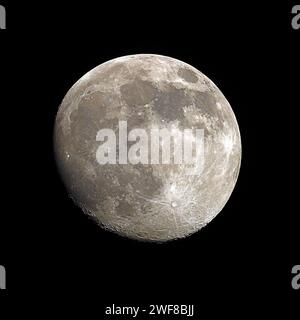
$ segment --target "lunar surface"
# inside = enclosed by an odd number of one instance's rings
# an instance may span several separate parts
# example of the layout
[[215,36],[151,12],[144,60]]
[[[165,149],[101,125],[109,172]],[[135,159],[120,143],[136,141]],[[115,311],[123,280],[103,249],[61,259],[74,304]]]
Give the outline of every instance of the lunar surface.
[[[69,91],[64,98],[57,114],[54,132],[54,147],[57,165],[63,181],[71,198],[87,214],[93,217],[100,226],[126,237],[139,240],[161,242],[185,237],[199,230],[211,221],[222,209],[231,195],[237,180],[241,158],[241,143],[238,125],[229,103],[213,82],[195,68],[181,61],[169,57],[149,54],[139,54],[114,59],[98,66],[83,76]],[[100,164],[97,160],[97,150],[107,139],[101,142],[97,137],[99,130],[106,128],[112,130],[118,135],[120,121],[127,122],[127,131],[140,127],[149,133],[153,127],[170,130],[199,129],[203,130],[203,162],[200,174],[187,174],[187,164],[141,163],[112,163]],[[116,154],[120,148],[117,138]],[[135,143],[129,140],[128,148]],[[106,154],[113,151],[108,148]]]

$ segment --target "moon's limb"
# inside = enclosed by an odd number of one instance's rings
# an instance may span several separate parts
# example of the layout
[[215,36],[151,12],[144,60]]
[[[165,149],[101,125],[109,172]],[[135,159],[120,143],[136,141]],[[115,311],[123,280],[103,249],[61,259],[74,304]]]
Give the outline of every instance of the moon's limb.
[[[55,152],[58,167],[64,182],[72,198],[85,212],[91,215],[105,228],[131,238],[149,241],[165,241],[183,237],[195,232],[212,220],[222,209],[230,196],[235,185],[239,171],[241,158],[241,143],[239,129],[233,112],[228,102],[215,84],[199,71],[187,64],[175,59],[163,56],[146,54],[121,57],[107,62],[97,67],[86,74],[69,90],[60,107],[57,115],[54,134]],[[159,127],[183,129],[188,128],[197,128],[204,129],[205,164],[201,176],[187,176],[183,165],[119,165],[108,164],[102,167],[97,163],[95,155],[99,144],[94,137],[101,128],[110,128],[116,131],[120,120],[127,121],[129,130],[133,128],[143,128],[149,131],[154,124]]]

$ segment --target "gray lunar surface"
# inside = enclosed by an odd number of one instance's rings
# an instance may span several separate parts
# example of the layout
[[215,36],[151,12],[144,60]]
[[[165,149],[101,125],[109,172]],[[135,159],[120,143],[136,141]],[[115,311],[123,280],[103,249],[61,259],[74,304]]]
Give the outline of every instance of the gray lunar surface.
[[[57,114],[54,132],[54,148],[58,168],[70,196],[83,211],[91,216],[103,227],[120,235],[138,240],[162,242],[187,236],[199,230],[212,220],[222,209],[231,195],[237,180],[241,158],[241,143],[238,125],[230,105],[216,85],[198,70],[183,62],[169,57],[149,54],[139,54],[114,59],[98,66],[83,76],[69,91],[64,98]],[[160,128],[197,128],[204,129],[204,167],[201,175],[186,175],[183,165],[111,164],[99,165],[96,159],[96,152],[100,142],[96,140],[97,131],[103,128],[111,128],[117,132],[120,119],[128,122],[128,130],[135,128],[143,128],[149,130],[154,124]]]

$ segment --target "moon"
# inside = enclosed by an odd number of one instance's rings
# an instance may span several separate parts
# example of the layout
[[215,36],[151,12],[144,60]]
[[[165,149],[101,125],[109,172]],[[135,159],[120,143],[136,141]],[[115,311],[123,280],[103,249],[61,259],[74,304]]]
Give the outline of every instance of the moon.
[[[58,169],[69,195],[77,205],[103,228],[129,238],[144,241],[162,242],[186,237],[198,231],[210,222],[224,207],[234,188],[239,174],[241,158],[241,141],[239,129],[235,116],[228,101],[214,83],[202,73],[188,64],[173,58],[154,54],[138,54],[113,59],[98,66],[80,78],[67,93],[60,106],[56,118],[54,130],[54,151]],[[187,174],[185,163],[112,163],[100,164],[97,160],[97,151],[102,142],[96,139],[100,129],[110,129],[118,135],[120,121],[126,122],[128,132],[141,127],[148,134],[153,127],[170,130],[174,128],[182,133],[186,129],[192,130],[192,137],[196,136],[193,130],[198,129],[203,133],[203,158],[201,174]],[[118,153],[120,146],[118,140],[116,146]]]

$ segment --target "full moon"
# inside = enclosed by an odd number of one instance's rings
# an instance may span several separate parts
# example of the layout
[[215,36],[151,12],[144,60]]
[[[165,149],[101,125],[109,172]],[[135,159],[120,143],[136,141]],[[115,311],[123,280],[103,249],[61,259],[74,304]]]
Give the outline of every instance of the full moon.
[[[58,169],[69,195],[77,205],[103,228],[129,238],[144,241],[162,242],[186,237],[199,230],[209,223],[222,209],[228,200],[235,186],[239,172],[241,159],[241,141],[238,125],[230,104],[214,83],[202,73],[188,64],[173,58],[150,54],[139,54],[113,59],[98,66],[80,78],[67,93],[58,110],[54,131],[54,150]],[[152,136],[153,128],[167,132],[178,132],[181,144],[176,145],[173,135],[169,139],[158,139],[159,156],[155,161],[151,161],[151,151],[154,147]],[[193,149],[193,159],[197,159],[198,150],[201,155],[201,171],[188,171],[194,164],[184,162],[188,143],[195,148],[196,132],[200,132],[202,139],[197,152]],[[175,154],[171,155],[171,161],[164,161],[162,154],[176,150],[179,158],[175,161]],[[120,124],[126,124],[125,132],[127,145],[126,149],[120,131]],[[126,150],[126,162],[120,160],[121,150]],[[143,134],[135,140],[131,138],[138,132]]]

